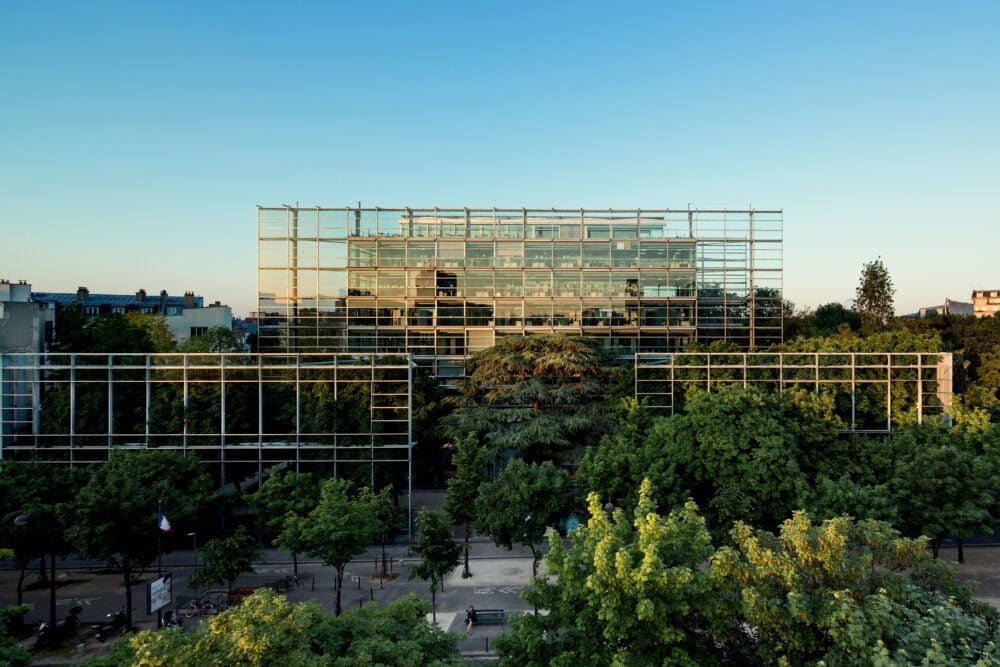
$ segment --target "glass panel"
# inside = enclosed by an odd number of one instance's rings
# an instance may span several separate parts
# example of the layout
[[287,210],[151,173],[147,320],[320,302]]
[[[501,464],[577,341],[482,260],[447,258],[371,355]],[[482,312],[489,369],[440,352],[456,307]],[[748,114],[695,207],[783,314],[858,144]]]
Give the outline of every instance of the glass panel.
[[468,326],[494,326],[494,308],[492,303],[480,303],[466,302],[466,321]]
[[387,302],[380,299],[378,303],[377,312],[377,321],[379,327],[394,326],[399,327],[406,326],[404,302],[400,301],[393,301]]
[[594,301],[586,299],[583,303],[582,322],[584,326],[610,326],[610,312],[609,303],[605,300]]
[[464,282],[464,272],[436,271],[437,296],[442,297],[448,297],[461,296],[463,292]]
[[609,296],[609,274],[606,272],[583,272],[583,285],[582,290],[583,296],[598,297],[604,297]]
[[684,274],[670,273],[669,280],[668,296],[685,297],[693,297],[695,294],[695,278],[693,274]]
[[552,276],[551,272],[530,271],[525,273],[525,296],[532,297],[546,297],[551,296],[551,280]]
[[643,326],[667,326],[667,314],[668,308],[666,303],[648,305],[644,303],[641,308],[641,322]]
[[642,271],[640,275],[641,292],[641,296],[646,297],[666,297],[671,296],[669,286],[669,274],[665,271]]
[[376,321],[375,300],[352,300],[348,305],[348,317],[350,326],[374,326]]
[[418,302],[408,308],[408,322],[410,326],[434,326],[435,304],[432,302]]
[[435,258],[435,250],[434,243],[424,241],[414,242],[412,241],[408,243],[408,258],[407,265],[414,267],[427,267],[432,266]]
[[610,245],[605,241],[600,243],[583,243],[582,249],[583,255],[583,268],[606,268],[610,266],[610,261],[609,257]]
[[542,268],[552,266],[552,243],[526,242],[524,245],[524,258],[526,267]]
[[563,268],[577,268],[581,266],[581,254],[580,243],[568,242],[557,242],[553,244],[553,266]]
[[614,240],[611,244],[611,258],[613,267],[626,268],[637,267],[638,253],[638,242],[626,240]]
[[367,267],[376,266],[375,243],[370,241],[357,241],[349,243],[349,266],[358,266]]
[[552,320],[552,305],[551,301],[537,302],[525,301],[525,326],[551,326]]
[[376,271],[348,271],[348,296],[370,296],[375,294],[376,286],[375,280],[376,276]]
[[403,271],[389,271],[383,270],[377,272],[378,296],[382,297],[387,296],[405,296],[406,288],[406,273]]
[[382,267],[391,266],[396,266],[401,267],[405,265],[405,254],[406,250],[404,242],[398,241],[380,241],[378,244],[378,266]]
[[695,248],[695,244],[679,244],[674,242],[669,245],[669,260],[671,268],[694,268]]
[[579,302],[553,302],[553,326],[579,326],[581,321],[581,306]]
[[433,331],[422,332],[410,331],[408,335],[408,344],[410,349],[413,354],[422,355],[430,355],[434,354],[434,349],[435,343]]
[[460,267],[464,265],[464,243],[444,241],[440,242],[438,252],[439,266],[448,267]]
[[640,266],[643,268],[666,268],[668,265],[668,247],[666,243],[646,242],[642,242],[640,246]]
[[581,275],[579,271],[558,271],[553,273],[553,295],[559,297],[575,297],[580,296],[580,283]]
[[497,326],[520,326],[522,322],[522,304],[519,302],[497,302],[495,307],[496,323]]
[[464,304],[461,302],[439,302],[438,307],[438,326],[464,326]]
[[436,294],[436,272],[433,270],[411,270],[407,272],[408,278],[408,286],[409,296],[422,297],[434,297]]
[[499,268],[513,268],[522,266],[523,250],[523,244],[520,242],[497,242],[496,247],[496,253],[495,266]]
[[497,271],[495,275],[495,292],[497,296],[522,296],[522,273],[518,271]]
[[494,259],[493,244],[490,242],[469,242],[466,247],[466,266],[471,267],[492,267]]
[[625,272],[615,271],[610,273],[610,292],[612,296],[617,296],[638,297],[639,293],[639,287],[638,274],[635,272]]
[[465,283],[466,281],[465,293],[467,297],[488,297],[493,296],[494,292],[493,271],[470,271],[465,273]]

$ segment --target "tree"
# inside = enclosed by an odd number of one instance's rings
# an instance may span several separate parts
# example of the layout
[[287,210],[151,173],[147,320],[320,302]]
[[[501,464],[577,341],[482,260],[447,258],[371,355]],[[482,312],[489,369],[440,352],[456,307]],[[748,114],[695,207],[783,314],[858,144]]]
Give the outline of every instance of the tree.
[[157,351],[146,325],[133,323],[125,314],[118,313],[106,316],[92,317],[83,314],[82,309],[74,304],[59,311],[56,322],[56,341],[54,347],[59,351],[68,352],[121,353],[151,353]]
[[417,542],[413,548],[414,552],[422,558],[422,562],[412,568],[409,575],[411,579],[417,577],[430,581],[430,590],[432,597],[433,621],[436,625],[436,592],[443,589],[443,578],[459,564],[461,549],[453,540],[454,529],[445,512],[441,511],[431,511],[423,508],[417,516]]
[[837,332],[843,324],[855,331],[860,328],[860,319],[858,313],[847,308],[839,302],[832,302],[818,306],[812,317],[813,326],[817,336],[830,336]]
[[570,534],[571,546],[567,549],[558,535],[550,534],[550,549],[545,561],[549,578],[536,577],[524,598],[549,612],[545,615],[520,615],[511,621],[512,632],[495,643],[502,665],[571,665],[590,666],[660,664],[697,665],[715,662],[713,643],[707,633],[706,607],[713,603],[707,574],[701,566],[712,552],[711,541],[695,505],[690,502],[664,516],[657,513],[647,479],[641,483],[634,512],[618,508],[608,517],[595,493],[588,495],[589,521]]
[[553,527],[567,514],[572,502],[572,492],[565,472],[548,462],[539,465],[526,463],[520,460],[512,460],[496,480],[481,484],[475,507],[474,525],[477,532],[490,537],[498,545],[511,549],[514,542],[529,547],[533,555],[533,574],[537,574],[537,566],[541,555],[535,546],[541,542],[548,527]]
[[[279,532],[283,529],[288,513],[304,518],[319,503],[320,487],[312,474],[287,471],[269,476],[258,490],[247,497],[247,504],[269,531]],[[303,545],[296,544],[289,533],[284,541],[285,547],[292,553],[294,574],[298,575],[298,553],[304,550]]]
[[156,352],[171,352],[177,350],[173,335],[163,314],[133,312],[126,313],[126,318],[131,325],[146,330]]
[[[42,461],[4,461],[0,473],[0,543],[12,549],[12,559],[18,564],[20,571],[17,587],[17,605],[23,603],[23,583],[28,566],[38,559],[40,581],[46,581],[50,576],[46,569],[46,557],[51,564],[56,556],[68,553],[74,548],[67,540],[66,506],[74,501],[83,483],[83,471]],[[54,596],[50,605],[50,617],[54,611]]]
[[263,550],[241,525],[233,535],[227,538],[210,539],[200,551],[202,567],[193,578],[199,585],[206,585],[217,582],[226,583],[230,591],[241,574],[254,572],[253,564],[261,558]]
[[138,571],[154,561],[158,554],[159,534],[157,510],[159,504],[174,526],[182,525],[208,513],[215,497],[213,484],[202,463],[195,458],[186,458],[172,452],[153,450],[127,450],[113,449],[107,462],[94,466],[89,479],[68,512],[72,520],[67,529],[67,536],[88,557],[117,563],[121,568],[126,597],[126,621],[129,628],[132,624],[132,585],[137,582]]
[[424,619],[430,605],[411,593],[382,607],[372,603],[335,617],[326,613],[313,600],[295,604],[267,589],[261,589],[237,606],[190,630],[173,629],[141,632],[117,642],[108,657],[89,662],[92,667],[116,667],[123,665],[233,664],[254,667],[292,667],[328,665],[335,667],[352,667],[358,665],[378,665],[386,667],[411,667],[415,665],[434,667],[458,666],[464,664],[456,647],[457,637],[427,624]]
[[971,600],[971,585],[956,583],[953,567],[932,559],[926,552],[926,541],[901,538],[888,524],[840,517],[815,525],[804,512],[799,512],[782,524],[779,536],[738,523],[731,533],[735,546],[720,548],[711,560],[710,573],[717,605],[713,638],[734,654],[750,655],[763,664],[973,664],[980,660],[988,663],[1000,637],[997,612],[985,604]]
[[473,433],[487,446],[494,457],[511,449],[538,462],[553,459],[571,460],[576,458],[582,446],[591,438],[595,441],[611,428],[606,401],[609,391],[620,373],[610,353],[596,340],[558,334],[503,337],[492,347],[473,354],[466,363],[466,377],[460,385],[454,412],[444,418],[445,431],[455,439]]
[[9,632],[10,624],[18,619],[22,619],[24,614],[32,610],[32,605],[23,605],[19,604],[0,608],[0,664],[12,667],[28,667],[31,662],[31,655],[18,643],[16,638],[11,636]]
[[893,299],[895,292],[889,273],[880,258],[864,265],[857,289],[854,308],[861,318],[861,329],[865,335],[877,332],[887,326],[889,321],[894,315],[894,306]]
[[180,351],[185,352],[216,353],[239,352],[243,349],[232,330],[226,327],[219,326],[208,329],[205,333],[188,339],[181,344]]
[[483,470],[486,464],[486,452],[478,443],[473,435],[469,435],[463,438],[459,438],[455,441],[452,461],[456,468],[455,474],[447,483],[447,493],[444,504],[444,509],[455,523],[464,525],[464,538],[463,542],[464,564],[462,577],[467,578],[472,576],[469,570],[469,545],[472,529],[472,523],[475,517],[475,504],[480,485],[485,481]]
[[386,545],[388,540],[404,524],[405,512],[394,501],[392,486],[385,486],[378,494],[370,493],[370,500],[375,521],[374,529],[381,547],[381,556],[382,566],[381,577],[384,581],[388,577]]
[[349,483],[341,479],[327,479],[321,486],[319,503],[306,517],[287,514],[282,532],[274,541],[276,546],[284,549],[301,548],[311,557],[320,558],[324,565],[335,567],[336,572],[336,615],[342,614],[341,600],[345,567],[352,557],[363,552],[376,536],[375,519],[367,489],[352,495]]
[[943,540],[950,535],[959,539],[959,560],[964,560],[961,540],[966,537],[994,534],[1000,526],[1000,495],[996,481],[1000,474],[1000,432],[994,427],[982,432],[970,432],[961,427],[949,429],[938,423],[926,423],[911,426],[895,434],[892,443],[896,464],[889,486],[896,500],[900,517],[899,526],[903,534],[915,537],[922,535],[928,536],[935,558]]

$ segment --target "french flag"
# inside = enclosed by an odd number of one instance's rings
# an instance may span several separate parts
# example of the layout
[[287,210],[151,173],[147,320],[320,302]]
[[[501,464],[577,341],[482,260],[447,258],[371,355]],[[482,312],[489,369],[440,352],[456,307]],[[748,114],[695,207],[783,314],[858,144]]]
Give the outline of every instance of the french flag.
[[165,515],[163,514],[162,510],[158,510],[158,525],[160,530],[167,533],[172,532],[172,528],[169,521]]

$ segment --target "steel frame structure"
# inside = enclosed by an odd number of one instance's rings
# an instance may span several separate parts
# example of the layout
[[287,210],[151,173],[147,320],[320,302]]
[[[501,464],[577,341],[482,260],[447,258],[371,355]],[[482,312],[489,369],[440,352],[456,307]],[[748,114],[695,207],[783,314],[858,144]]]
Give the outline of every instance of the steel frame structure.
[[375,487],[377,473],[405,480],[408,498],[412,496],[412,386],[414,365],[409,355],[298,354],[88,354],[0,354],[0,458],[28,458],[82,464],[107,460],[113,447],[166,449],[197,456],[216,472],[221,484],[252,486],[277,469],[318,470],[342,476],[348,466],[370,466],[366,481]]
[[777,352],[749,353],[718,353],[636,354],[634,366],[635,394],[637,400],[644,401],[649,409],[673,413],[684,392],[693,388],[710,391],[722,385],[757,386],[781,393],[795,388],[834,395],[837,413],[849,427],[844,432],[891,432],[894,423],[901,420],[922,422],[929,415],[946,415],[952,401],[952,353],[898,352],[894,353],[850,352],[825,353]]
[[693,341],[729,340],[746,349],[763,348],[782,339],[782,214],[781,210],[610,209],[336,208],[258,207],[258,305],[262,348],[286,351],[410,352],[420,362],[432,364],[437,377],[461,374],[461,361],[473,352],[494,344],[497,336],[563,332],[604,338],[617,353],[676,351]]

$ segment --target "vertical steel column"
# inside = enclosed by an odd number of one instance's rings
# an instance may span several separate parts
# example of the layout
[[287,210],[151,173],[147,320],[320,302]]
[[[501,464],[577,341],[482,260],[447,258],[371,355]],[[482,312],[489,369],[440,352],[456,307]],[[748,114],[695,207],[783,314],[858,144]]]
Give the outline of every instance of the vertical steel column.
[[408,466],[407,477],[407,500],[408,504],[407,515],[407,519],[408,543],[412,541],[412,501],[413,479],[413,450],[416,444],[413,439],[412,422],[413,373],[413,369],[415,365],[411,354],[407,354],[405,358],[407,365],[407,441],[408,445],[407,450],[407,462]]
[[145,447],[150,448],[150,415],[151,393],[151,379],[152,357],[148,353],[145,357],[145,399],[144,426]]
[[295,464],[295,468],[297,475],[300,469],[301,453],[301,368],[301,359],[300,355],[296,355],[295,360],[295,455],[296,459]]
[[71,464],[74,460],[75,456],[76,414],[76,354],[70,356],[70,434],[70,454]]
[[107,357],[108,398],[107,403],[107,426],[108,456],[110,459],[111,450],[113,443],[113,432],[114,428],[113,419],[113,402],[114,398],[113,385],[113,373],[112,369],[114,356],[110,354]]

